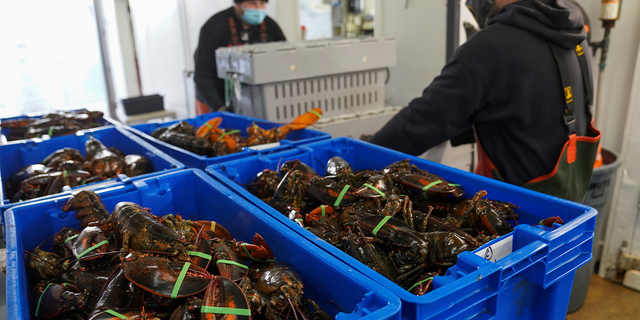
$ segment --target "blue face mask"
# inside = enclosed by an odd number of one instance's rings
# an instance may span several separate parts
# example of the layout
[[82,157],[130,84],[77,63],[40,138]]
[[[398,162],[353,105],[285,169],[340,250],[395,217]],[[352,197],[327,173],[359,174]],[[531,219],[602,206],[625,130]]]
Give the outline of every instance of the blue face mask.
[[252,25],[257,25],[261,24],[266,17],[267,15],[265,11],[263,10],[248,9],[244,9],[244,13],[242,17],[242,18],[247,24]]

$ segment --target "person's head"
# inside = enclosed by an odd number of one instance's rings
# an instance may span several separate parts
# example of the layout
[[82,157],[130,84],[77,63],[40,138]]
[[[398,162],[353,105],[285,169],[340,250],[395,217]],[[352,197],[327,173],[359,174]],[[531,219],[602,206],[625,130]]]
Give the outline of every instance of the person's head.
[[268,0],[234,0],[234,5],[236,14],[246,23],[250,25],[259,25],[265,19],[266,15],[265,9]]
[[480,29],[485,28],[488,24],[489,20],[492,18],[506,5],[521,0],[467,0],[466,4],[469,9],[478,23]]

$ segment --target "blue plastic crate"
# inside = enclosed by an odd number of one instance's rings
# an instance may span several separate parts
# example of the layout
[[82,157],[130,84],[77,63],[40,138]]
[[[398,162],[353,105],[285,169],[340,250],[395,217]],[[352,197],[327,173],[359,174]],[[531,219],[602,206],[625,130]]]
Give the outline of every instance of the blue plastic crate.
[[330,134],[318,131],[307,129],[291,132],[287,135],[287,139],[281,140],[279,146],[266,149],[259,152],[246,148],[240,152],[218,157],[210,157],[199,155],[156,139],[150,135],[157,129],[172,125],[181,121],[185,121],[192,125],[197,129],[209,120],[216,117],[222,117],[223,120],[219,128],[228,129],[236,129],[240,130],[243,136],[247,136],[246,129],[255,121],[261,128],[268,129],[280,126],[280,124],[246,116],[225,112],[215,112],[187,119],[161,123],[141,124],[128,127],[127,128],[145,139],[161,150],[190,167],[202,169],[209,165],[218,164],[226,161],[243,158],[261,153],[267,153],[290,149],[291,147],[313,142],[330,139]]
[[[220,181],[257,206],[307,239],[390,290],[402,300],[402,317],[408,319],[564,319],[567,308],[575,270],[590,260],[596,213],[595,209],[452,168],[360,141],[346,138],[339,138],[298,147],[292,150],[261,156],[257,156],[208,167],[207,171]],[[486,190],[490,199],[512,202],[521,207],[517,210],[520,220],[513,233],[502,237],[472,252],[464,252],[458,256],[458,263],[449,269],[447,276],[434,278],[434,291],[422,296],[413,295],[350,256],[305,230],[247,191],[239,183],[249,183],[257,173],[266,168],[273,170],[286,161],[298,159],[311,166],[321,175],[325,174],[324,164],[333,156],[340,156],[350,163],[354,170],[367,169],[380,169],[398,160],[409,159],[420,168],[441,176],[448,180],[463,185],[467,197],[480,190]],[[480,257],[490,254],[500,241],[513,251],[495,263]],[[563,226],[555,225],[554,229],[544,230],[526,224],[538,224],[541,219],[558,215],[567,223]]]
[[[91,132],[103,129],[107,127],[114,126],[120,126],[121,124],[114,120],[107,118],[103,118],[96,121],[103,126],[85,130],[86,131]],[[10,141],[9,142],[7,138],[11,132],[12,128],[0,128],[0,141],[8,141],[5,143],[10,144],[15,143],[19,143],[26,140],[32,140],[30,139],[25,139]],[[40,119],[44,114],[39,114],[37,115],[27,115],[12,117],[4,118],[0,119],[0,123],[9,120],[13,120],[21,118]],[[85,109],[72,110],[75,111],[88,111]],[[59,138],[57,137],[53,137],[52,139]]]
[[[27,165],[39,163],[56,150],[66,147],[77,149],[85,156],[85,142],[92,136],[101,141],[106,147],[115,147],[127,154],[138,154],[147,157],[151,162],[155,172],[135,177],[136,179],[156,175],[160,172],[179,170],[185,168],[183,164],[167,155],[135,135],[120,127],[108,127],[101,130],[91,131],[80,131],[74,135],[57,137],[49,140],[35,139],[15,141],[15,143],[0,145],[0,180],[2,184],[0,190],[0,225],[4,226],[4,219],[1,214],[10,207],[20,204],[29,203],[53,197],[53,195],[17,202],[11,203],[5,188],[5,182],[11,175]],[[83,188],[94,189],[115,184],[128,179],[127,175],[121,174],[118,178],[74,188],[78,189]]]
[[[315,246],[249,203],[199,169],[190,169],[133,181],[108,189],[97,191],[109,212],[121,201],[131,201],[152,209],[153,214],[160,215],[178,213],[188,220],[213,220],[225,226],[236,239],[250,241],[255,233],[259,233],[271,247],[277,260],[291,263],[300,275],[305,286],[305,297],[311,297],[320,304],[324,311],[339,319],[399,319],[400,300],[389,291]],[[9,319],[32,319],[33,303],[29,298],[30,284],[27,280],[24,256],[25,250],[32,250],[40,243],[63,227],[80,227],[73,211],[66,213],[60,210],[70,196],[66,196],[12,208],[5,212],[7,224],[7,314]],[[350,314],[340,313],[340,309],[329,301],[334,301]],[[50,250],[52,244],[48,243],[43,249]]]

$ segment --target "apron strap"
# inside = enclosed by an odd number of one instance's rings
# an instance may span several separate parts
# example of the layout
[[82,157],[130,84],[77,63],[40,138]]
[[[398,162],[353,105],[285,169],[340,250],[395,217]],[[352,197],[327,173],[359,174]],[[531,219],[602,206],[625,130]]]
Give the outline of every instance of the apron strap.
[[587,110],[590,114],[590,108],[593,103],[593,91],[592,84],[589,72],[588,65],[584,51],[581,45],[577,45],[575,50],[578,57],[578,59],[582,73],[583,81],[585,86]]
[[264,20],[259,26],[260,30],[260,38],[262,43],[264,43],[268,42],[268,37],[267,33],[266,24]]
[[563,54],[562,50],[555,45],[548,42],[559,69],[560,76],[563,89],[565,97],[565,112],[563,116],[565,123],[569,129],[569,136],[576,133],[576,121],[574,113],[575,109],[573,101],[573,93],[569,73],[569,68],[565,58]]
[[[239,35],[235,21],[233,17],[229,17],[228,19],[233,46],[238,46],[242,44]],[[267,32],[266,23],[264,20],[259,26],[260,34],[260,40],[263,44],[264,43],[268,42],[268,36]]]
[[232,40],[232,44],[233,46],[237,46],[241,45],[241,44],[240,40],[235,21],[233,17],[229,17],[228,19],[230,30]]

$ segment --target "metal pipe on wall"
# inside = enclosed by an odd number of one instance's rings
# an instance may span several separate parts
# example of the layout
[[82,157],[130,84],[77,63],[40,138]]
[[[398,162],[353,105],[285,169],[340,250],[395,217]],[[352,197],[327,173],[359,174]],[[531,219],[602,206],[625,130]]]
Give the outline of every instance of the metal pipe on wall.
[[102,0],[93,0],[95,17],[98,33],[98,37],[100,45],[101,59],[104,72],[106,90],[108,102],[108,116],[118,121],[119,119],[116,113],[116,104],[115,91],[113,83],[113,78],[109,56],[108,43],[106,37],[104,12],[102,6]]

